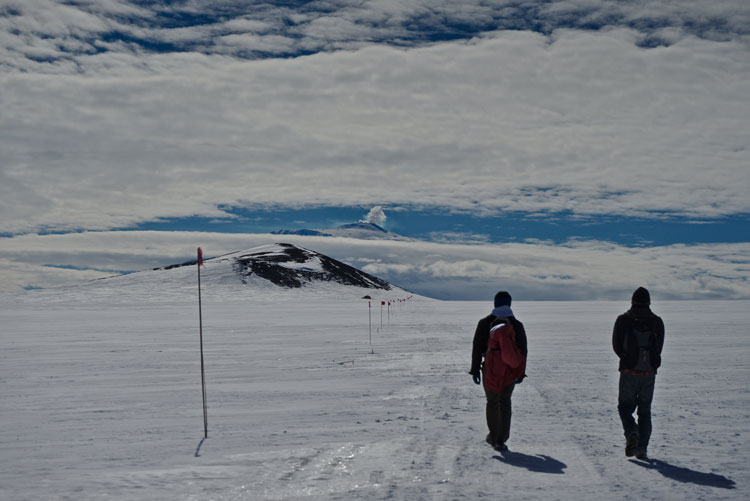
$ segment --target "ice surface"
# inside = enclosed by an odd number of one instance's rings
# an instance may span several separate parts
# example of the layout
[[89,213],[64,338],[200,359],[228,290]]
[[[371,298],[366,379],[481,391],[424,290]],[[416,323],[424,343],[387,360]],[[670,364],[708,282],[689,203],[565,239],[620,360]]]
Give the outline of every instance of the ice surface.
[[[400,297],[387,291],[329,289],[316,291],[220,287],[210,279],[202,292],[209,437],[203,440],[196,291],[176,279],[179,269],[157,286],[136,276],[121,277],[129,286],[101,285],[0,297],[2,340],[0,379],[0,499],[6,500],[401,499],[745,499],[750,485],[749,301],[655,303],[654,310],[663,316],[667,328],[663,367],[657,378],[650,464],[627,459],[616,410],[617,364],[610,346],[611,326],[626,302],[513,303],[516,314],[526,325],[529,343],[528,379],[514,392],[514,414],[509,453],[501,455],[485,444],[484,395],[467,374],[475,321],[489,312],[490,304],[416,299],[384,310],[381,331],[379,300]],[[368,301],[358,298],[372,294],[372,349],[369,343]]]

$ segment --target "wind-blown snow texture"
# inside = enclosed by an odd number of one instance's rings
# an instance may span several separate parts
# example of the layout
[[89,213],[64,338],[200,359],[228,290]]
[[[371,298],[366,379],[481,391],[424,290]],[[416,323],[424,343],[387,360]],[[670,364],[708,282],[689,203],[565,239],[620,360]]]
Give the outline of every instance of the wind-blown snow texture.
[[[663,368],[657,379],[650,464],[626,459],[616,408],[617,364],[610,345],[612,323],[628,302],[514,303],[514,310],[527,327],[529,343],[528,379],[516,389],[510,452],[500,455],[485,444],[484,395],[467,374],[475,321],[489,312],[490,303],[444,302],[416,298],[384,312],[380,330],[380,299],[403,297],[395,291],[334,287],[315,289],[221,288],[208,263],[203,299],[209,438],[203,439],[196,291],[176,277],[195,272],[195,267],[161,271],[159,287],[139,273],[83,287],[0,296],[3,349],[0,353],[0,498],[10,500],[63,499],[174,500],[233,499],[467,499],[744,499],[750,484],[750,419],[748,302],[655,302],[654,308],[665,320],[667,331]],[[369,345],[368,306],[362,292],[372,295],[373,349]]]

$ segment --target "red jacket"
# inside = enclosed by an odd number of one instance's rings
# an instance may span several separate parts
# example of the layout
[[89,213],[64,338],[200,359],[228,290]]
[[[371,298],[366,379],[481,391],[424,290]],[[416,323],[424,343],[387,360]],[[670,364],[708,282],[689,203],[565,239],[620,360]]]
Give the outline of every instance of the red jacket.
[[504,387],[513,383],[525,373],[526,358],[517,345],[515,332],[511,323],[506,319],[498,319],[498,323],[490,329],[489,341],[484,363],[484,383],[488,390],[500,393]]
[[[489,341],[489,332],[492,326],[495,325],[500,317],[491,314],[479,320],[476,328],[473,341],[472,354],[472,361],[469,373],[475,376],[480,375],[483,360],[487,352]],[[514,317],[506,317],[513,327],[515,334],[516,343],[524,356],[527,356],[527,340],[524,326],[519,320]]]

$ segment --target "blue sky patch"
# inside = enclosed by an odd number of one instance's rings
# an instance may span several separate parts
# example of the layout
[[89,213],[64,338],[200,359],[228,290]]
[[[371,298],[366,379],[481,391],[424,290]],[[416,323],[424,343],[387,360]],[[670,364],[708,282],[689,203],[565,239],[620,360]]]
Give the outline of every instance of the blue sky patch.
[[[575,216],[570,213],[533,214],[509,212],[483,217],[437,209],[418,209],[402,207],[391,209],[384,207],[387,219],[384,225],[386,229],[404,236],[430,241],[468,241],[500,243],[538,240],[562,243],[575,239],[608,241],[627,246],[747,242],[750,236],[750,220],[745,214],[719,219],[699,220],[680,218],[631,218],[619,216]],[[220,207],[231,217],[224,219],[198,217],[176,218],[146,223],[127,229],[166,231],[204,231],[228,233],[268,233],[281,230],[327,229],[364,219],[370,209],[362,207],[265,208]]]

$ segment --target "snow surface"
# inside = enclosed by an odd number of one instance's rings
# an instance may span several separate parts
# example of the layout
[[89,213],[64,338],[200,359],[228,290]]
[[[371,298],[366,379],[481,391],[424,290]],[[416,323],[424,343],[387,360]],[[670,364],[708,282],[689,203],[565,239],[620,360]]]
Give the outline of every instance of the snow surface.
[[[203,440],[197,300],[195,289],[169,281],[184,271],[164,275],[160,291],[139,273],[85,287],[0,296],[2,343],[0,379],[0,500],[115,499],[122,500],[347,499],[746,499],[750,482],[750,399],[748,315],[750,301],[655,303],[654,310],[664,318],[667,329],[663,368],[657,378],[650,463],[625,458],[624,441],[616,411],[617,363],[609,343],[615,316],[627,308],[627,302],[513,302],[516,314],[526,325],[529,343],[528,379],[514,392],[514,414],[508,453],[500,454],[485,444],[484,395],[468,374],[472,337],[477,320],[491,310],[488,303],[444,302],[418,298],[383,311],[383,326],[380,330],[380,300],[401,297],[397,293],[359,289],[301,290],[221,288],[209,279],[202,294],[209,437]],[[372,295],[372,348],[369,342],[368,301],[359,298]]]

